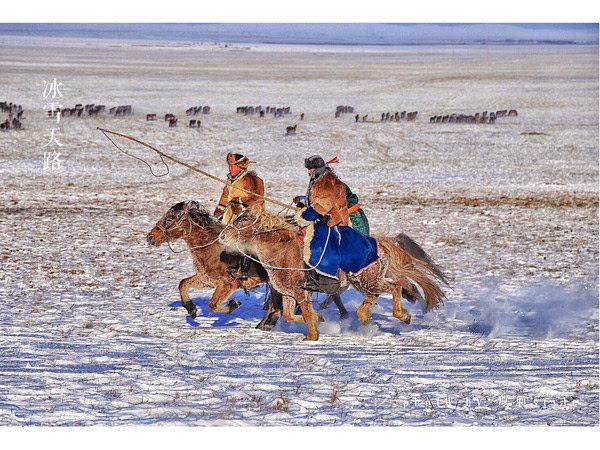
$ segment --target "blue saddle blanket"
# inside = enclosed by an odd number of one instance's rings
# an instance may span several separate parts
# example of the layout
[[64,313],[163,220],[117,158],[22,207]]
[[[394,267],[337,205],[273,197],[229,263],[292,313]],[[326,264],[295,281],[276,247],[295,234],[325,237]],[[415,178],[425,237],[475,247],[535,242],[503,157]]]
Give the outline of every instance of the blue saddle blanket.
[[318,272],[331,277],[337,278],[337,273],[340,268],[344,271],[350,273],[355,273],[377,260],[377,245],[374,238],[362,234],[349,226],[338,226],[330,228],[324,223],[317,221],[314,225],[312,236],[308,233],[306,237],[311,242],[305,242],[305,248],[310,251],[305,253],[305,261],[311,266],[315,267]]

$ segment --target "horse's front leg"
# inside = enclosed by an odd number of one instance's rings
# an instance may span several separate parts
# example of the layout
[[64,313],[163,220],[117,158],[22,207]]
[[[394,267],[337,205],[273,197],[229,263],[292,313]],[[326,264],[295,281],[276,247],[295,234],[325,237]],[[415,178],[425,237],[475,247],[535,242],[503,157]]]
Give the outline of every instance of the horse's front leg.
[[348,318],[348,313],[345,307],[342,302],[340,294],[329,294],[323,302],[318,305],[321,310],[327,309],[331,304],[331,303],[335,303],[338,309],[340,314],[340,318],[343,320]]
[[303,315],[295,314],[296,304],[296,300],[292,297],[288,296],[284,296],[283,301],[283,315],[285,320],[289,322],[304,322]]
[[227,304],[225,303],[229,297],[239,288],[237,282],[220,282],[217,286],[208,305],[209,309],[213,312],[228,314],[238,308],[242,304],[238,301],[232,300]]
[[179,291],[182,303],[188,313],[192,318],[196,318],[197,314],[197,309],[196,305],[192,302],[189,295],[189,291],[191,287],[200,288],[204,287],[204,284],[200,282],[198,274],[187,278],[182,279],[179,284]]
[[317,323],[317,315],[314,310],[312,304],[312,296],[310,292],[306,291],[304,293],[304,298],[300,305],[302,312],[302,316],[307,326],[307,335],[305,340],[315,341],[319,339],[319,335]]
[[268,299],[265,305],[265,308],[267,311],[263,319],[259,323],[255,328],[265,331],[269,331],[273,329],[278,321],[281,315],[283,307],[283,299],[282,295],[278,292],[270,288],[270,294]]

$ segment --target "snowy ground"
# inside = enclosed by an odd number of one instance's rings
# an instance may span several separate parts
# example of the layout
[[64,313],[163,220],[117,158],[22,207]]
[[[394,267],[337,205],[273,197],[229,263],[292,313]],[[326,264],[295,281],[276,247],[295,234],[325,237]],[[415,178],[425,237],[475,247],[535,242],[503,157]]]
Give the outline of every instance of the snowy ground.
[[[454,47],[364,48],[126,44],[122,43],[0,37],[1,100],[22,103],[26,111],[25,130],[0,135],[0,425],[182,424],[329,425],[419,425],[598,424],[598,47]],[[315,343],[302,342],[303,327],[282,323],[270,334],[253,329],[261,316],[262,291],[252,293],[232,316],[214,315],[205,307],[209,292],[196,293],[203,315],[193,322],[178,305],[177,282],[192,273],[189,255],[145,246],[145,235],[171,204],[193,198],[213,209],[221,187],[176,166],[166,178],[152,178],[144,165],[119,153],[95,129],[98,125],[133,135],[221,176],[227,150],[250,154],[272,197],[288,200],[306,189],[303,157],[316,153],[342,159],[336,170],[359,195],[375,231],[412,235],[446,270],[453,281],[445,306],[430,315],[410,304],[413,321],[409,327],[392,318],[390,301],[382,297],[369,327],[359,327],[354,311],[360,300],[353,291],[344,296],[352,318],[341,323],[333,309],[326,310],[321,339]],[[129,118],[62,119],[60,136],[63,166],[58,173],[42,173],[43,145],[48,141],[53,120],[44,118],[43,81],[54,77],[63,83],[61,103],[133,104],[136,115]],[[429,114],[504,109],[518,108],[519,117],[500,119],[496,125],[428,124]],[[384,111],[420,110],[416,123],[354,124],[352,116],[332,117],[337,104],[351,104],[362,114],[380,115]],[[294,114],[283,119],[236,116],[234,107],[247,104],[290,105]],[[214,109],[199,131],[186,128],[184,111],[188,106],[208,104]],[[169,130],[164,122],[145,123],[144,114],[177,113],[181,126]],[[284,138],[285,126],[296,123],[300,112],[307,114],[296,137]],[[138,147],[123,143],[124,147],[142,157],[152,157]]]

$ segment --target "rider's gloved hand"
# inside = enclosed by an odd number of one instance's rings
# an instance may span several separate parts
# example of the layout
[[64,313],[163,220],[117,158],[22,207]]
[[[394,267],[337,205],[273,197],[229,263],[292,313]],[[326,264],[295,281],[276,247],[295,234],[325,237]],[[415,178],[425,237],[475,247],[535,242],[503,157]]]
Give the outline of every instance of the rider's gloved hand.
[[296,196],[295,198],[294,196],[293,203],[299,208],[304,208],[306,205],[306,196]]
[[309,221],[314,221],[320,218],[321,216],[314,208],[310,207],[307,207],[301,214],[301,216],[304,220]]
[[299,227],[303,228],[307,227],[312,224],[312,221],[305,220],[302,216],[303,214],[306,210],[306,208],[298,209],[294,216],[294,220],[295,222]]

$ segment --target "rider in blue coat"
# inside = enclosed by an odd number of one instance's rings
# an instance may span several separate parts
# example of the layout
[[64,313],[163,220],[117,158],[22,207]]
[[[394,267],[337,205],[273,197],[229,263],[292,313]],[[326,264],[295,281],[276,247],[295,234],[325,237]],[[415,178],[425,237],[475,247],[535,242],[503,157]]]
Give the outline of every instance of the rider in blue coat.
[[339,293],[340,285],[337,271],[341,269],[348,273],[356,273],[377,260],[377,248],[375,239],[362,234],[351,227],[346,196],[346,185],[340,181],[331,169],[320,156],[316,155],[305,159],[305,166],[308,170],[310,177],[305,206],[297,216],[298,223],[307,228],[304,243],[303,260],[309,269],[303,288],[307,290],[331,293]]

